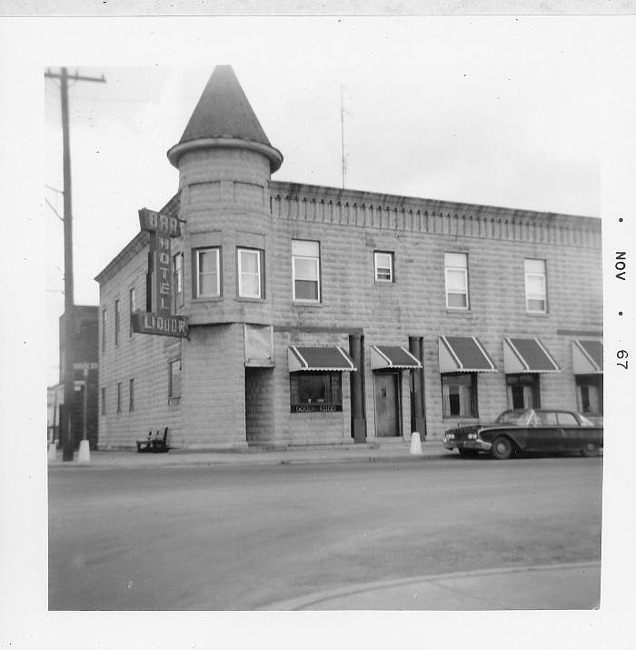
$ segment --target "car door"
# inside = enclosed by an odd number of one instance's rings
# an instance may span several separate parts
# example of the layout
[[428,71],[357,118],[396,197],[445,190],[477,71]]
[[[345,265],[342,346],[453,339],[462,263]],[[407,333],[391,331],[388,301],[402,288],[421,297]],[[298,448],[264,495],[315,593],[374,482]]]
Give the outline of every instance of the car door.
[[559,427],[556,413],[552,411],[540,411],[535,413],[537,420],[537,425],[528,431],[530,432],[527,450],[532,451],[538,451],[549,452],[560,451],[564,449],[565,436],[563,430]]
[[573,413],[567,412],[557,412],[557,421],[563,432],[563,451],[571,451],[580,449],[582,445],[582,429]]

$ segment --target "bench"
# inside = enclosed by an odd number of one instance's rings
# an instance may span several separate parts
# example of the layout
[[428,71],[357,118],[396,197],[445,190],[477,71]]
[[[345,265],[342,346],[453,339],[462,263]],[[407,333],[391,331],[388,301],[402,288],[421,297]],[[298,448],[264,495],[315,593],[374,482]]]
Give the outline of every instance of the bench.
[[159,430],[153,434],[153,430],[149,431],[147,438],[143,440],[136,440],[138,454],[139,453],[165,453],[169,451],[169,447],[167,443],[168,427],[164,429],[163,435]]

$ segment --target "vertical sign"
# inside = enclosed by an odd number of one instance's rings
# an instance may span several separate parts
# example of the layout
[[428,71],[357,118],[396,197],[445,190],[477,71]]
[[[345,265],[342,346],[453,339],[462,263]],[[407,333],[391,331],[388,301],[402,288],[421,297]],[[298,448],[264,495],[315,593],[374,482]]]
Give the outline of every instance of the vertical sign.
[[139,216],[141,230],[149,232],[150,236],[149,245],[147,295],[147,311],[136,311],[132,316],[133,331],[141,333],[172,336],[188,338],[187,319],[184,317],[171,314],[173,289],[172,284],[172,271],[171,238],[181,236],[180,222],[177,218],[146,209],[140,209]]

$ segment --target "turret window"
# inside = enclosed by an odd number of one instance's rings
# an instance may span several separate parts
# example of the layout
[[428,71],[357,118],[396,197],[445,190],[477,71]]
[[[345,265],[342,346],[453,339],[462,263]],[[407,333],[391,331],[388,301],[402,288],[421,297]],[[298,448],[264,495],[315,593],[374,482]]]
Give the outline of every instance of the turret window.
[[194,275],[196,280],[194,284],[194,298],[211,298],[220,296],[220,248],[207,248],[205,249],[199,249],[194,251]]
[[246,298],[259,299],[263,297],[262,282],[262,251],[255,249],[238,249],[238,295],[242,298]]

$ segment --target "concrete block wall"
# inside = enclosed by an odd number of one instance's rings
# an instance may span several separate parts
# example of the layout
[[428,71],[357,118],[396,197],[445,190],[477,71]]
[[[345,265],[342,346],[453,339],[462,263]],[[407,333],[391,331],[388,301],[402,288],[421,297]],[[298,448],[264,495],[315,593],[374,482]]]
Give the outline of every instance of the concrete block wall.
[[[179,446],[184,443],[179,404],[168,404],[169,359],[179,356],[182,343],[179,339],[134,333],[130,335],[129,293],[131,288],[135,288],[137,309],[145,309],[145,276],[147,269],[147,247],[141,247],[130,261],[101,286],[100,296],[99,339],[99,448],[134,448],[136,440],[145,438],[149,430],[162,430],[169,426],[169,444]],[[118,298],[120,305],[120,325],[118,343],[115,344],[114,304]],[[105,308],[107,313],[106,344],[103,348],[102,312]],[[130,379],[134,379],[134,409],[129,411]],[[121,411],[117,412],[117,383],[121,383]],[[102,387],[106,391],[105,414],[102,407]]]
[[[101,301],[109,313],[107,352],[101,356],[100,385],[107,388],[107,414],[100,417],[100,446],[131,446],[151,421],[153,429],[169,424],[174,441],[186,447],[244,447],[248,441],[304,444],[351,442],[350,373],[342,373],[343,412],[291,414],[287,350],[290,345],[340,345],[348,350],[348,335],[355,332],[364,336],[365,403],[368,439],[375,438],[374,381],[369,359],[371,345],[402,345],[408,348],[409,336],[423,337],[427,431],[429,439],[438,439],[457,419],[443,419],[438,336],[478,336],[499,370],[478,375],[479,421],[491,420],[508,406],[503,361],[504,336],[539,337],[564,372],[541,375],[541,397],[543,406],[577,407],[570,345],[574,338],[598,338],[602,328],[602,296],[599,220],[470,206],[277,183],[258,191],[266,171],[259,156],[246,151],[234,156],[198,160],[181,183],[181,219],[186,219],[185,236],[172,247],[185,251],[185,304],[182,312],[191,322],[189,342],[142,335],[128,336],[128,288],[136,286],[138,307],[143,308],[145,299],[146,248],[130,254],[102,285]],[[321,303],[313,305],[293,303],[291,241],[296,238],[321,242]],[[224,290],[222,300],[192,302],[190,257],[193,247],[222,245]],[[243,301],[236,298],[236,246],[261,247],[265,252],[265,298],[261,301]],[[444,255],[448,251],[468,254],[470,310],[460,311],[445,308]],[[244,368],[244,323],[275,325],[275,366],[272,370]],[[549,312],[543,316],[525,312],[525,258],[546,259]],[[387,284],[374,282],[373,251],[393,251],[395,283]],[[168,361],[180,353],[182,358],[183,396],[177,403],[168,404]],[[410,433],[409,372],[402,379],[402,426],[407,438]],[[117,296],[121,306],[121,335],[118,347],[113,344],[112,312]],[[128,379],[135,377],[135,411],[127,413]],[[114,413],[116,383],[122,381],[122,413]],[[210,167],[217,165],[219,181],[210,179]],[[271,193],[272,214],[266,201]]]
[[[275,367],[272,372],[273,390],[269,397],[270,406],[273,411],[274,428],[269,430],[264,427],[259,441],[275,441],[281,444],[342,444],[351,442],[350,372],[342,372],[342,392],[343,408],[342,412],[324,413],[291,413],[290,390],[290,375],[288,367],[288,349],[290,345],[303,346],[338,345],[348,350],[348,335],[336,332],[324,334],[299,330],[275,329],[274,338]],[[267,421],[272,421],[270,414]],[[264,437],[271,434],[272,438]]]
[[[380,205],[356,205],[345,200],[346,191],[334,190],[340,201],[323,201],[329,189],[271,183],[275,229],[273,256],[278,260],[274,279],[275,323],[310,329],[316,326],[363,330],[367,356],[371,345],[407,344],[409,335],[424,337],[426,414],[429,439],[439,438],[450,423],[442,417],[442,396],[438,354],[438,336],[477,336],[496,364],[499,372],[478,374],[479,421],[492,419],[508,406],[503,361],[503,338],[507,336],[539,337],[564,371],[560,374],[541,376],[541,397],[543,406],[577,407],[572,371],[570,341],[585,332],[597,337],[602,330],[602,290],[599,220],[558,215],[543,215],[482,208],[474,221],[445,212],[421,211],[417,215],[395,207],[381,197]],[[321,304],[308,306],[292,303],[291,239],[319,240],[321,249]],[[448,310],[445,301],[444,258],[446,251],[467,253],[469,262],[469,310]],[[524,263],[525,258],[546,259],[549,313],[535,316],[526,312]],[[395,262],[395,282],[389,285],[373,282],[373,251],[393,251]],[[373,377],[365,371],[366,410],[368,437],[374,436]],[[364,195],[369,203],[378,197]]]
[[[185,255],[184,264],[184,285],[189,301],[184,313],[192,324],[219,323],[241,321],[268,324],[272,321],[270,304],[267,300],[271,261],[265,256],[264,280],[265,296],[262,300],[238,299],[237,247],[255,248],[266,251],[271,249],[272,221],[268,189],[269,173],[269,161],[264,155],[246,150],[212,149],[193,151],[186,154],[179,160],[180,178],[180,219],[185,221],[183,243]],[[213,299],[193,299],[193,249],[210,246],[222,246],[221,296]]]
[[190,339],[184,346],[183,369],[183,396],[181,402],[185,435],[184,442],[190,448],[229,448],[238,449],[246,447],[245,390],[245,380],[243,326],[239,324],[196,326],[190,328]]

